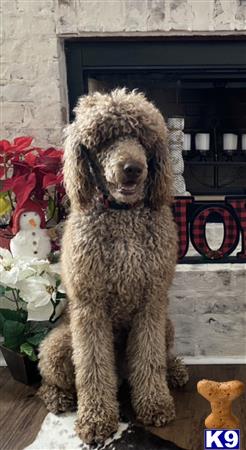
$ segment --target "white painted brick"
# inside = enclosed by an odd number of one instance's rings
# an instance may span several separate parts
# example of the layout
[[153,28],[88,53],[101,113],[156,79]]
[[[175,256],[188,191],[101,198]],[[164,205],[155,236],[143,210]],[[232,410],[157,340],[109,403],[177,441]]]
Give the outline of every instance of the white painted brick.
[[175,343],[175,353],[180,356],[195,356],[197,352],[197,347],[195,341],[193,341],[189,338],[191,337],[184,338],[178,337],[180,338],[176,338]]
[[11,65],[8,63],[3,63],[1,68],[2,70],[2,77],[8,80],[12,80],[12,84],[14,79],[15,80],[24,80],[28,83],[30,84],[37,80],[39,69],[40,71],[38,64],[30,63],[17,62],[13,62]]
[[[169,293],[170,304],[169,308],[170,316],[174,323],[176,331],[176,347],[178,352],[189,357],[193,355],[200,356],[244,356],[246,348],[246,264],[214,264],[186,265],[177,265],[174,281]],[[204,279],[207,284],[207,291],[204,287]]]
[[17,21],[14,17],[7,21],[9,29],[8,28],[8,33],[11,37],[11,39],[26,39],[26,29],[25,25],[28,26],[29,32],[31,37],[38,36],[53,36],[55,32],[55,23],[53,19],[49,20],[45,17],[41,18],[34,18],[30,17],[30,19],[24,26],[23,21],[24,17],[22,15]]
[[197,349],[195,354],[196,356],[213,357],[211,356],[220,357],[237,357],[245,358],[245,346],[242,346],[241,341],[237,338],[229,338],[227,339],[222,337],[218,338],[218,336],[211,335],[207,334],[203,339],[202,337],[197,340],[196,345]]
[[239,313],[234,312],[233,316],[226,314],[220,313],[212,314],[214,313],[198,314],[198,322],[196,326],[196,334],[198,338],[203,336],[204,337],[209,335],[214,336],[215,340],[221,336],[229,341],[232,338],[246,338],[246,316]]
[[244,292],[246,291],[241,291],[241,295],[238,295],[234,292],[229,294],[226,290],[223,292],[220,291],[213,294],[209,294],[206,298],[205,296],[200,296],[199,300],[195,304],[195,310],[198,314],[202,314],[206,313],[211,314],[221,313],[229,315],[236,312],[237,313],[246,314],[246,302],[244,298]]
[[64,139],[63,135],[63,131],[64,125],[60,126],[61,125],[56,125],[55,127],[51,128],[52,129],[47,128],[47,142],[49,145],[53,145],[62,148],[63,146],[63,139]]
[[187,315],[187,310],[185,314],[171,314],[170,313],[171,319],[172,317],[175,324],[175,334],[177,338],[184,338],[182,339],[189,337],[189,339],[195,338],[195,329],[197,325],[194,320],[192,313],[188,314]]
[[42,65],[52,62],[52,58],[57,58],[57,38],[55,37],[50,39],[46,36],[36,36],[36,38],[24,40],[14,39],[6,39],[3,43],[1,47],[2,60],[8,62],[9,66],[13,63],[28,63],[31,71],[32,64],[40,64],[40,70],[42,70]]
[[18,12],[17,8],[17,4],[16,1],[2,0],[0,4],[2,12],[5,16],[9,15],[13,15],[13,16],[17,14]]
[[189,2],[176,0],[172,0],[170,3],[170,21],[172,25],[171,26],[172,29],[181,30],[185,30],[189,31],[193,28],[191,27],[192,17],[192,10],[191,6]]
[[22,12],[32,16],[32,15],[35,16],[41,14],[48,14],[49,12],[53,13],[54,12],[55,4],[55,0],[10,0],[16,2],[17,8],[19,13]]
[[[124,30],[127,32],[134,32],[138,31],[143,32],[149,31],[155,27],[153,23],[152,16],[153,18],[153,12],[152,3],[148,6],[148,2],[145,1],[139,2],[137,0],[132,2],[129,0],[126,4],[125,14],[124,21]],[[154,7],[155,11],[155,14],[158,15],[158,9]],[[106,28],[106,23],[105,26]]]
[[51,103],[55,104],[59,103],[60,99],[60,94],[59,87],[56,80],[51,78],[50,82],[49,83],[45,83],[43,78],[41,78],[39,83],[29,88],[31,97],[35,99],[41,98],[44,105],[44,110],[45,108],[46,107],[50,107]]
[[40,126],[36,128],[28,126],[23,128],[23,123],[20,124],[10,124],[9,126],[5,126],[5,129],[2,131],[1,129],[1,137],[4,139],[8,139],[12,140],[13,138],[18,136],[25,135],[34,137],[34,143],[38,146],[46,148],[49,146],[56,146],[62,147],[61,132],[61,127],[57,126],[52,128],[45,128],[45,138],[44,135],[44,128]]
[[[82,11],[82,5],[80,5],[80,1],[76,2],[72,0],[69,3],[58,0],[56,11],[56,30],[57,34],[66,33],[77,33],[78,22],[77,20],[78,16],[83,16]],[[80,21],[81,24],[84,21]],[[78,12],[76,11],[78,7]]]
[[15,84],[11,83],[4,86],[3,85],[2,93],[2,97],[3,101],[7,101],[24,102],[30,101],[30,97],[29,92],[30,94],[30,88],[26,82],[22,81],[15,81]]
[[5,124],[13,124],[18,123],[16,124],[22,123],[24,115],[24,105],[19,103],[13,102],[8,102],[3,105],[3,120]]
[[56,11],[57,32],[60,34],[68,34],[69,33],[77,35],[84,32],[152,32],[185,31],[214,31],[219,30],[228,31],[245,29],[245,4],[238,5],[237,0],[221,0],[219,9],[218,2],[214,0],[209,1],[205,0],[171,0],[167,2],[164,0],[124,0],[120,1],[114,0],[101,1],[95,0],[91,0],[86,2],[81,0],[66,2],[58,0]]
[[[59,129],[61,126],[61,110],[60,105],[61,104],[57,103],[46,104],[44,108],[40,103],[40,108],[36,107],[34,111],[33,112],[33,117],[32,124],[34,127],[38,127],[38,126],[46,128],[55,127],[59,125]],[[55,110],[55,114],[52,115],[52,114]]]
[[189,312],[192,313],[195,311],[195,302],[197,302],[198,301],[197,296],[198,295],[194,296],[194,290],[190,296],[187,292],[184,292],[180,290],[176,291],[177,290],[172,290],[169,294],[170,304],[169,308],[171,313],[174,314],[187,314],[187,305],[189,305]]

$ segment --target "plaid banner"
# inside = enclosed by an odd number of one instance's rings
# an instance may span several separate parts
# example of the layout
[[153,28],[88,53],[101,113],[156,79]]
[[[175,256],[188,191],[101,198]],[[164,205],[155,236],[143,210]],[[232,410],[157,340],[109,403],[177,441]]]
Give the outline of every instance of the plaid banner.
[[[204,262],[204,257],[211,261],[217,260],[222,262],[246,262],[246,196],[232,196],[226,197],[224,201],[213,202],[197,201],[192,197],[175,197],[173,208],[174,217],[177,224],[179,240],[179,251],[178,255],[180,263],[193,263]],[[212,250],[209,246],[206,237],[206,224],[211,217],[211,222],[223,222],[224,230],[223,242],[218,250]],[[189,246],[190,240],[194,247],[201,256],[186,256]],[[242,250],[235,256],[231,255],[237,246],[241,235],[242,239]]]
[[175,202],[173,206],[173,211],[178,230],[179,245],[178,258],[181,259],[184,257],[187,252],[189,244],[189,237],[188,214],[188,206],[193,203],[193,197],[176,197]]
[[[230,211],[225,207],[220,207],[216,205],[216,206],[205,207],[197,213],[191,222],[190,231],[190,235],[191,241],[196,250],[202,255],[203,255],[210,259],[218,259],[223,258],[231,254],[238,244],[239,238],[239,230],[238,225],[236,220]],[[209,246],[207,242],[206,235],[206,223],[211,215],[215,213],[220,216],[222,222],[224,226],[224,238],[220,248],[216,250],[212,250]]]

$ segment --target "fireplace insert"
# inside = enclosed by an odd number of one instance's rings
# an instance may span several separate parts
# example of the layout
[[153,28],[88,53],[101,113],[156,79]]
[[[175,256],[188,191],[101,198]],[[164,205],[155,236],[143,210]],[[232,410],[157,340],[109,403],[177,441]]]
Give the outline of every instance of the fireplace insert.
[[184,153],[185,167],[184,175],[188,192],[200,198],[220,200],[226,195],[242,195],[246,193],[246,41],[242,39],[226,40],[222,39],[212,40],[168,40],[122,39],[114,40],[108,39],[66,41],[65,45],[70,112],[71,120],[73,116],[72,111],[79,96],[93,90],[108,91],[114,88],[125,86],[131,89],[137,88],[145,93],[147,97],[153,101],[165,117],[182,116],[185,120],[185,149]]

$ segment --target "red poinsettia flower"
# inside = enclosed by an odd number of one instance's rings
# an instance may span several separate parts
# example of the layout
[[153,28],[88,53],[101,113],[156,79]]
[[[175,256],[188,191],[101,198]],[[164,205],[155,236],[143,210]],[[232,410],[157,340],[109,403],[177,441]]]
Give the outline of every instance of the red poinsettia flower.
[[47,206],[47,201],[44,197],[46,194],[46,189],[52,186],[56,186],[59,193],[64,195],[64,189],[61,185],[63,180],[62,175],[62,166],[63,150],[52,147],[45,149],[38,147],[31,147],[33,138],[24,136],[16,138],[11,142],[4,140],[0,141],[0,178],[5,178],[2,183],[1,190],[14,192],[18,204],[22,204],[31,196],[36,198],[43,207]]
[[36,185],[36,177],[35,173],[29,173],[31,174],[26,174],[15,178],[12,185],[11,190],[15,193],[16,199],[18,204],[21,205],[25,203],[30,197]]
[[22,153],[25,150],[29,148],[33,140],[33,138],[31,137],[17,137],[19,138],[15,138],[13,142],[13,147],[14,147],[16,152],[18,153]]
[[1,140],[0,143],[0,179],[4,176],[7,177],[7,171],[9,167],[8,166],[12,164],[12,158],[18,157],[25,154],[27,152],[31,151],[30,146],[34,138],[22,136],[14,139],[12,143],[7,140]]
[[3,153],[8,151],[11,146],[10,142],[6,140],[1,140],[0,143],[0,153]]
[[22,136],[24,137],[15,138],[11,144],[8,140],[4,140],[0,141],[0,154],[11,154],[25,153],[25,152],[30,146],[34,138]]

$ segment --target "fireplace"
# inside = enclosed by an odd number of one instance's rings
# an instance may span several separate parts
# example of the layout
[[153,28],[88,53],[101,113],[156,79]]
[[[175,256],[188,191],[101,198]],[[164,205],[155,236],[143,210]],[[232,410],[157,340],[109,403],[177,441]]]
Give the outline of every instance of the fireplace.
[[191,194],[200,198],[220,200],[226,195],[241,195],[246,193],[246,42],[242,40],[149,40],[101,40],[65,41],[70,111],[70,117],[78,97],[82,94],[95,90],[108,91],[114,88],[125,86],[131,89],[136,88],[146,93],[147,97],[153,101],[165,117],[182,116],[185,120],[186,150],[183,155],[185,162],[185,178],[187,189]]

